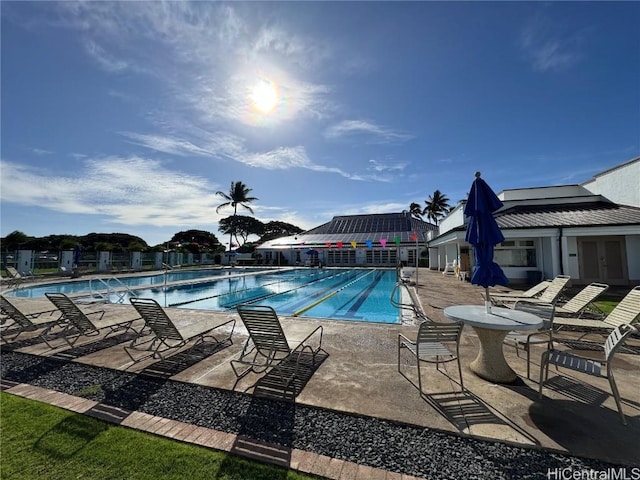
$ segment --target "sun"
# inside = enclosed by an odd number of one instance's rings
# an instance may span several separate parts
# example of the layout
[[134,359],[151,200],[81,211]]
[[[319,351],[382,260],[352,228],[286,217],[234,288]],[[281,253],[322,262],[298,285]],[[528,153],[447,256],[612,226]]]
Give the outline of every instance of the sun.
[[252,87],[249,97],[252,106],[259,112],[263,114],[268,114],[276,107],[279,101],[279,94],[277,85],[272,81],[268,79],[262,78]]

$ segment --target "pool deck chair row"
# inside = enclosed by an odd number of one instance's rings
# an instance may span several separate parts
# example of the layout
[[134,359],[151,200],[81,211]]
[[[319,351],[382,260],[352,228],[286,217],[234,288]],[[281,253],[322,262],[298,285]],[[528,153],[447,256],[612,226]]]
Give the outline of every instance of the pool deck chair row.
[[66,329],[62,338],[69,346],[73,346],[80,337],[95,337],[101,335],[104,330],[108,331],[104,338],[112,334],[119,333],[126,333],[130,331],[139,334],[140,332],[133,328],[133,323],[140,318],[124,320],[118,316],[105,317],[105,310],[84,313],[79,306],[63,293],[45,293],[46,297],[52,302],[61,313],[61,319],[66,322]]
[[250,372],[263,373],[274,369],[282,387],[288,389],[298,377],[304,364],[312,368],[316,366],[318,359],[318,354],[322,352],[323,326],[318,326],[301,340],[288,340],[284,333],[278,316],[274,309],[268,306],[252,305],[238,305],[237,310],[249,334],[238,359],[230,361],[237,379],[236,383]]
[[[207,342],[212,342],[216,344],[232,344],[232,335],[235,328],[235,318],[221,320],[212,316],[205,319],[184,321],[180,319],[172,319],[162,307],[154,299],[140,298],[131,298],[131,303],[144,321],[146,326],[151,330],[151,336],[139,336],[133,339],[125,349],[130,358],[135,362],[151,357],[158,359],[165,359],[195,339],[194,346]],[[231,325],[231,330],[229,334],[219,338],[213,335],[213,331],[226,325]],[[143,356],[137,356],[137,352],[145,352]]]
[[15,341],[22,334],[28,332],[39,332],[37,337],[42,340],[52,349],[52,345],[48,342],[64,333],[66,322],[62,321],[60,313],[57,309],[27,313],[24,312],[16,305],[3,296],[0,296],[0,309],[6,317],[0,329],[0,336],[4,342]]
[[583,330],[587,332],[610,331],[623,324],[634,324],[640,321],[640,285],[630,290],[606,317],[602,320],[581,318],[562,318],[557,316],[554,323],[554,329],[559,330],[570,328]]

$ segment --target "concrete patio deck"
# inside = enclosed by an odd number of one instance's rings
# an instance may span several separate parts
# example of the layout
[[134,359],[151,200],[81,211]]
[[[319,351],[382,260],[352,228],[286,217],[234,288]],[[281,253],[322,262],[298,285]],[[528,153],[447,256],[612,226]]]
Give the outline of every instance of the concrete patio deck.
[[[416,369],[407,365],[407,358],[403,359],[403,369],[415,385],[397,372],[397,340],[399,332],[414,338],[418,326],[376,324],[280,317],[288,338],[301,338],[318,325],[324,328],[323,348],[328,355],[302,388],[295,399],[297,403],[396,421],[469,436],[552,450],[607,461],[626,466],[640,466],[640,341],[634,337],[629,343],[638,347],[637,354],[619,353],[615,358],[614,369],[628,425],[622,426],[607,380],[591,377],[563,369],[558,372],[551,368],[543,399],[538,398],[539,360],[544,347],[536,345],[532,349],[531,381],[526,378],[526,355],[505,344],[504,351],[508,362],[520,377],[513,385],[493,384],[478,377],[468,368],[478,351],[478,339],[471,328],[465,327],[461,343],[462,368],[466,390],[461,393],[456,362],[444,364],[439,372],[430,364],[423,371],[423,385],[428,394],[421,397],[417,388]],[[80,356],[69,355],[68,360],[132,372],[147,372],[154,369],[175,368],[167,373],[172,379],[224,389],[232,389],[236,380],[229,361],[237,356],[248,333],[238,319],[232,345],[185,368],[149,359],[133,364],[121,344]],[[450,305],[483,303],[481,288],[434,271],[419,269],[417,294],[428,317],[436,321],[446,321],[442,310]],[[43,343],[22,348],[16,351],[46,356],[65,357],[65,348],[50,350]],[[130,305],[108,305],[90,306],[128,319],[138,316]],[[21,300],[20,305],[33,311],[52,309],[45,299]],[[259,375],[249,374],[236,385],[236,390],[252,392]],[[194,319],[209,315],[232,316],[227,314],[177,309],[175,314]],[[599,358],[602,352],[581,350],[580,353]],[[591,334],[589,339],[602,344],[604,336]],[[575,336],[577,331],[558,334],[562,339]]]

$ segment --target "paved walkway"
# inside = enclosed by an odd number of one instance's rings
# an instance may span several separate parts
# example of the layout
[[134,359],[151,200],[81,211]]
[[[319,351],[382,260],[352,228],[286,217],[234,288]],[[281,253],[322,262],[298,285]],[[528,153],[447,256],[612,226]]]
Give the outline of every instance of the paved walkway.
[[[565,371],[550,374],[551,380],[541,401],[537,394],[541,346],[532,348],[532,380],[526,378],[526,359],[517,355],[513,347],[504,346],[505,357],[520,377],[514,385],[492,384],[477,377],[467,367],[478,351],[478,340],[472,329],[465,327],[461,347],[465,392],[461,392],[455,362],[449,363],[440,371],[427,367],[425,374],[427,394],[421,396],[416,387],[415,370],[403,364],[410,382],[397,372],[397,334],[415,335],[416,327],[409,325],[383,325],[352,322],[281,318],[287,337],[300,337],[318,324],[324,327],[324,346],[328,356],[297,394],[296,403],[397,421],[466,436],[500,441],[607,461],[622,465],[640,465],[637,443],[640,432],[640,354],[622,353],[616,358],[615,371],[629,425],[625,427],[621,424],[607,381]],[[257,444],[249,439],[135,412],[115,412],[116,423],[283,465],[295,470],[336,479],[413,478],[293,449],[289,450],[275,445]],[[172,379],[229,390],[234,388],[235,377],[228,361],[237,355],[247,334],[239,321],[232,346],[190,365],[174,365],[146,360],[133,365],[125,353],[122,344],[76,356],[73,349],[48,349],[42,343],[18,350],[38,355],[64,357],[77,362],[133,372],[165,369],[164,374]],[[441,273],[420,269],[416,292],[427,315],[435,321],[444,321],[443,310],[446,306],[460,304],[482,304],[481,289]],[[90,401],[25,385],[4,385],[7,391],[90,414],[100,407]],[[100,305],[110,314],[130,318],[134,310],[128,305]],[[249,375],[235,386],[236,390],[254,393],[258,375]],[[177,314],[195,318],[212,313],[180,309]],[[46,300],[23,301],[36,311],[46,305]],[[593,342],[602,342],[602,335],[589,335]],[[597,357],[601,353],[580,351]]]

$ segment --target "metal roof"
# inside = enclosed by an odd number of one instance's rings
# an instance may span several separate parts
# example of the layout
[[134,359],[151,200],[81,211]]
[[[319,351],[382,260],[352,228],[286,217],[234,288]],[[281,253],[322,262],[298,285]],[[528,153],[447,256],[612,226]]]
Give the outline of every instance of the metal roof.
[[550,205],[522,205],[508,208],[495,214],[496,220],[501,229],[560,227],[578,226],[582,227],[595,226],[605,226],[640,225],[640,208],[601,201],[585,203],[569,203]]
[[422,243],[426,241],[426,232],[430,230],[437,230],[437,226],[412,217],[408,212],[397,213],[339,216],[335,216],[331,221],[297,235],[275,239],[262,244],[257,248],[281,248],[285,246],[304,245],[322,247],[329,243],[343,242],[347,244],[354,241],[361,245],[366,245],[367,240],[377,244],[383,238],[391,245],[397,238],[401,244],[413,244],[417,241]]

